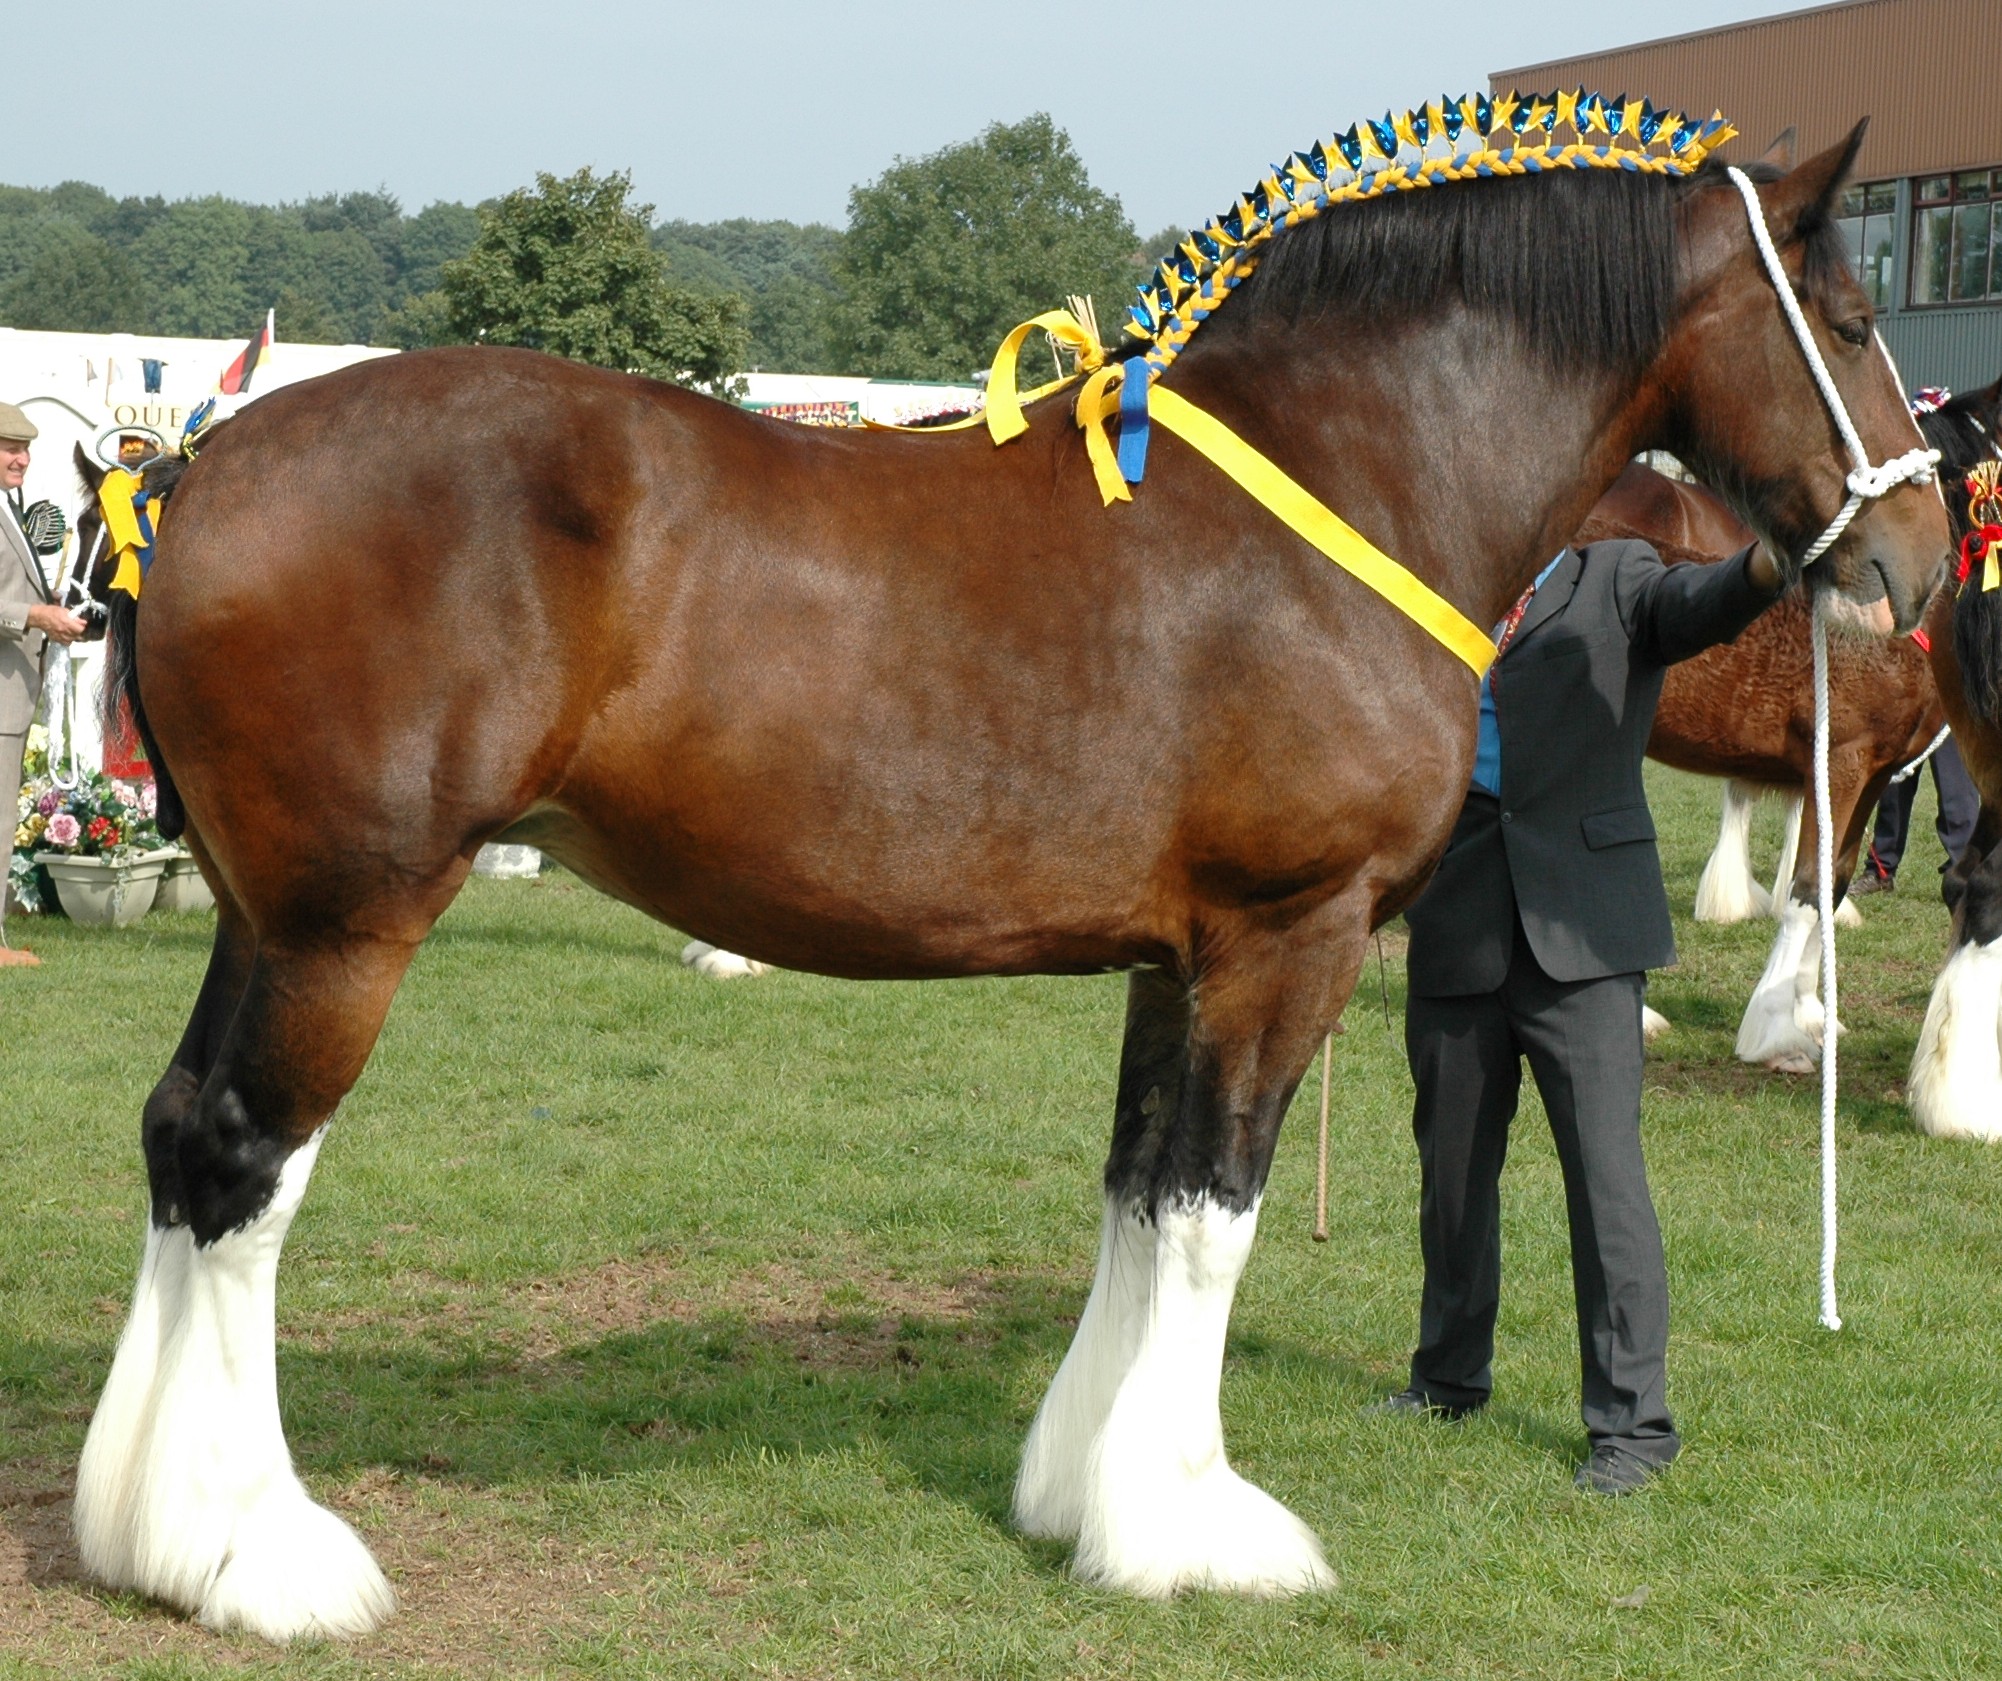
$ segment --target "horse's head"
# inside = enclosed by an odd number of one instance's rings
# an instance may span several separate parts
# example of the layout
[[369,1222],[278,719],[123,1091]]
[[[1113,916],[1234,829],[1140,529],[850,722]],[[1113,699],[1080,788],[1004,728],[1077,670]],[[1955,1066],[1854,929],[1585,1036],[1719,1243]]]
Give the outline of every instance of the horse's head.
[[84,505],[76,524],[76,541],[80,568],[87,568],[84,584],[90,599],[102,604],[108,603],[110,582],[116,558],[104,541],[104,522],[97,496],[108,470],[93,461],[80,443],[73,449],[73,461],[84,496]]
[[1969,526],[1969,498],[1966,476],[1979,463],[2002,456],[2002,378],[1989,387],[1956,396],[1916,417],[1925,442],[1940,451],[1939,472],[1942,490],[1953,520],[1956,535],[1964,535]]
[[[83,510],[76,523],[77,569],[90,599],[107,605],[118,556],[104,540],[105,530],[98,494],[109,469],[92,460],[80,443],[72,451],[79,483],[85,494]],[[190,464],[193,457],[178,452],[155,456],[141,469],[141,483],[149,496],[168,497]]]
[[[1756,247],[1748,205],[1724,170],[1706,166],[1682,204],[1682,310],[1651,376],[1676,453],[1729,498],[1790,573],[1842,510],[1855,484],[1853,455]],[[1839,243],[1831,212],[1864,134],[1860,123],[1844,142],[1784,173],[1769,158],[1746,170],[1789,288],[1872,469],[1924,447],[1895,370],[1875,331],[1874,312]],[[1924,477],[1862,502],[1841,537],[1808,571],[1812,586],[1837,588],[1879,634],[1917,623],[1949,557],[1950,530],[1937,482]]]

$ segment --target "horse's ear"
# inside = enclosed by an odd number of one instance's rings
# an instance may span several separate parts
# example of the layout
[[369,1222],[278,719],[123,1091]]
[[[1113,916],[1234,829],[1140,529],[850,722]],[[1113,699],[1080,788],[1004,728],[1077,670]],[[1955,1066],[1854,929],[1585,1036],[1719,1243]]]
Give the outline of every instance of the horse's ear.
[[1990,431],[1991,439],[2002,438],[2002,378],[1998,378],[1992,385],[1976,394],[1976,401]]
[[1798,238],[1832,215],[1833,201],[1850,174],[1868,126],[1868,118],[1861,119],[1844,140],[1805,161],[1766,188],[1762,194],[1771,227],[1783,240]]
[[1782,173],[1794,170],[1797,159],[1797,130],[1791,124],[1777,136],[1757,161],[1761,165],[1769,166]]
[[80,443],[73,447],[73,461],[81,483],[87,494],[94,497],[102,483],[106,470],[93,462]]

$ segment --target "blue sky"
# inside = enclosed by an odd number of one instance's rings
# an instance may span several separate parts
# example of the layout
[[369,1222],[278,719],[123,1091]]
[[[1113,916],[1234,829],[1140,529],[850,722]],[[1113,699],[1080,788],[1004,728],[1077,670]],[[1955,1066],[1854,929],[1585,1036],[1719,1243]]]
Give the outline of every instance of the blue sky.
[[1286,151],[1384,107],[1484,86],[1488,71],[1794,9],[1779,0],[1687,0],[1670,10],[1552,1],[1237,8],[1211,0],[1012,0],[1007,6],[895,0],[838,4],[759,0],[643,4],[636,0],[403,0],[205,0],[110,10],[69,0],[28,0],[10,19],[3,182],[40,187],[78,178],[123,193],[205,194],[272,203],[335,190],[387,187],[412,211],[439,197],[472,202],[529,182],[535,171],[626,168],[660,216],[709,220],[738,215],[843,222],[848,191],[887,166],[1043,109],[1068,130],[1098,185],[1119,195],[1140,232],[1209,215]]

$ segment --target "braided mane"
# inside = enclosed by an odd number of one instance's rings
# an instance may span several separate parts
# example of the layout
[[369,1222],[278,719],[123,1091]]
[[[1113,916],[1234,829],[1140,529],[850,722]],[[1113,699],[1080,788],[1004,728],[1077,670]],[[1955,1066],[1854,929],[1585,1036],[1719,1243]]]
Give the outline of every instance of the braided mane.
[[[1230,294],[1267,263],[1290,283],[1257,288],[1267,296],[1385,294],[1419,306],[1449,278],[1474,301],[1513,306],[1527,279],[1526,326],[1558,356],[1604,349],[1623,362],[1644,355],[1669,302],[1672,244],[1663,195],[1621,191],[1613,182],[1626,176],[1689,177],[1736,132],[1719,112],[1701,122],[1655,109],[1647,99],[1607,98],[1581,89],[1542,95],[1463,96],[1353,126],[1276,166],[1228,210],[1188,235],[1163,262],[1128,314],[1128,353],[1158,377]],[[1611,282],[1591,291],[1621,304],[1627,319],[1586,323],[1574,332],[1551,302],[1563,288],[1521,274],[1526,243],[1500,236],[1534,212],[1547,217],[1555,199],[1573,212],[1537,230],[1551,246],[1544,266],[1585,262]],[[1538,194],[1536,207],[1512,205],[1510,192],[1429,194],[1420,188],[1564,171],[1581,176],[1563,192]],[[1400,214],[1326,222],[1316,240],[1278,239],[1336,205],[1396,199]],[[1425,229],[1424,252],[1386,248],[1411,243],[1389,229]]]

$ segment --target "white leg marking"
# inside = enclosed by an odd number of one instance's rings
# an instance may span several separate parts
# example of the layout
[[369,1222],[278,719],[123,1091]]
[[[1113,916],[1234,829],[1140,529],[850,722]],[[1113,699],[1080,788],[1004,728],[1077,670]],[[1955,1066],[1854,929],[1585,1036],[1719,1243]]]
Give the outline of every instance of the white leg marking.
[[1985,945],[1964,944],[1953,952],[1933,990],[1914,1057],[1907,1089],[1908,1101],[1919,1128],[1932,1136],[1993,1141],[2002,1138],[2002,939]]
[[1644,1004],[1642,1014],[1642,1027],[1644,1042],[1651,1043],[1671,1030],[1672,1024],[1662,1015],[1651,1007]]
[[1805,795],[1794,793],[1789,796],[1781,851],[1772,889],[1767,901],[1767,913],[1777,918],[1782,917],[1791,901],[1792,887],[1797,865]]
[[1106,1199],[1096,1274],[1071,1346],[1038,1411],[1026,1442],[1014,1496],[1014,1522],[1025,1534],[1075,1542],[1084,1524],[1089,1464],[1115,1398],[1139,1352],[1154,1280],[1157,1229]]
[[1694,904],[1695,921],[1729,925],[1771,912],[1771,898],[1752,875],[1750,860],[1750,830],[1754,808],[1764,790],[1731,778],[1725,782],[1718,840],[1700,878]]
[[1838,928],[1863,926],[1863,917],[1853,897],[1846,896],[1835,908],[1834,921]]
[[1780,923],[1765,968],[1749,1002],[1737,1037],[1736,1054],[1741,1060],[1792,1073],[1812,1072],[1818,1061],[1822,1033],[1821,1004],[1817,994],[1819,947],[1817,939],[1818,913],[1814,906],[1789,903]]
[[767,972],[768,965],[728,952],[702,941],[690,941],[681,954],[680,962],[706,977],[719,980],[761,975]]
[[138,1291],[79,1464],[74,1521],[83,1562],[105,1584],[147,1593],[218,1629],[241,1628],[273,1640],[361,1635],[380,1625],[394,1609],[394,1594],[364,1546],[344,1522],[312,1501],[293,1472],[278,1410],[275,1365],[275,1282],[281,1246],[309,1178],[324,1129],[286,1161],[270,1207],[245,1226],[202,1249],[186,1228],[149,1229]]
[[[1138,1240],[1138,1217],[1122,1212],[1110,1241],[1115,1267],[1089,1347],[1049,1440],[1074,1436],[1090,1414],[1082,1399],[1122,1363],[1126,1368],[1084,1461],[1075,1568],[1081,1579],[1157,1599],[1189,1587],[1274,1595],[1331,1587],[1335,1582],[1315,1537],[1290,1511],[1229,1468],[1222,1439],[1218,1397],[1230,1305],[1256,1230],[1256,1211],[1236,1215],[1204,1201],[1160,1213],[1150,1248]],[[1120,1271],[1131,1262],[1150,1258],[1131,1360],[1122,1355],[1128,1336],[1115,1313],[1140,1293]],[[1053,1455],[1032,1438],[1031,1451],[1046,1463]]]

